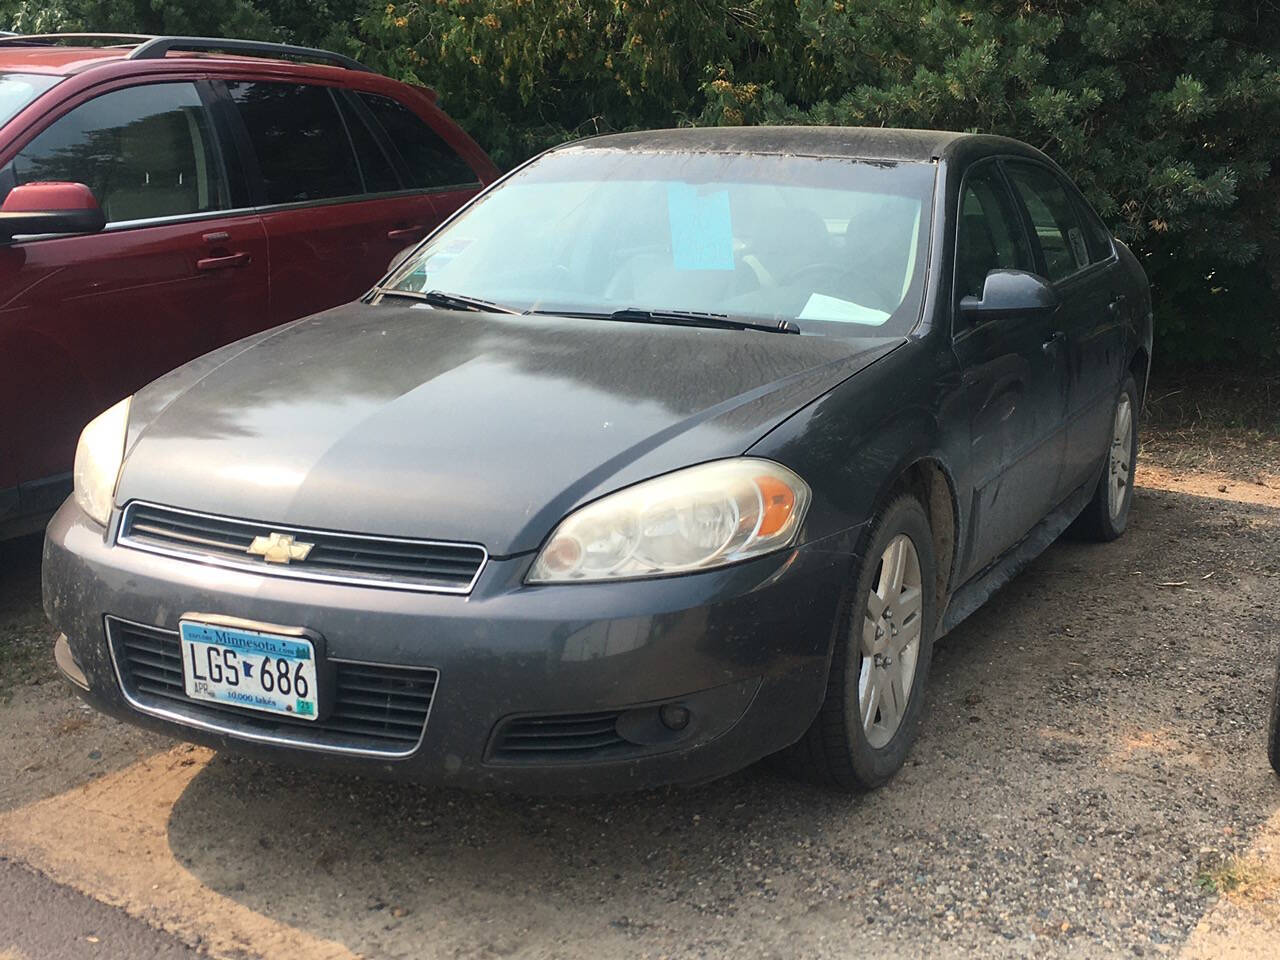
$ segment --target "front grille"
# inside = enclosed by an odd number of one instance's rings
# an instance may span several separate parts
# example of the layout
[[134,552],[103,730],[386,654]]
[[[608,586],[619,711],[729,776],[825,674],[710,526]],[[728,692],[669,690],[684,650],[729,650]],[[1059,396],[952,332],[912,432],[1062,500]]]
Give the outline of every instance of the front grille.
[[179,634],[108,617],[108,639],[126,696],[144,711],[163,711],[175,719],[235,734],[337,751],[402,755],[412,752],[421,740],[439,674],[433,669],[405,668],[332,660],[336,676],[332,708],[322,720],[305,721],[189,699],[185,694]]
[[[126,507],[117,540],[121,545],[221,565],[247,569],[261,574],[437,592],[470,593],[488,556],[480,545],[377,537],[302,529],[259,522],[222,518],[133,501]],[[276,564],[248,551],[256,538],[268,538],[272,534],[292,536],[295,541],[312,545],[304,558]]]
[[507,721],[498,731],[491,754],[491,760],[511,762],[567,762],[606,759],[611,755],[632,752],[635,746],[618,734],[617,724],[620,714],[616,712],[518,717]]

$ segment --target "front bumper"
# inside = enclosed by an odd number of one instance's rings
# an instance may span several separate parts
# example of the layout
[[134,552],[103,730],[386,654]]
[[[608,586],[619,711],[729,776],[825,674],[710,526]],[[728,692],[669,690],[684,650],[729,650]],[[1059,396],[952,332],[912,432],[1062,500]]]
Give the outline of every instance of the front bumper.
[[[714,779],[792,743],[805,732],[822,701],[837,609],[850,575],[855,530],[793,551],[702,574],[630,582],[531,587],[522,584],[531,556],[490,560],[470,596],[431,594],[286,579],[218,568],[111,545],[97,527],[69,500],[48,527],[44,561],[44,603],[49,619],[67,638],[67,651],[89,687],[81,695],[109,715],[187,740],[269,758],[432,783],[541,792],[605,791]],[[192,611],[309,628],[324,637],[326,657],[349,662],[435,669],[439,673],[421,740],[405,755],[392,758],[261,736],[224,716],[201,723],[199,710],[158,710],[125,691],[107,639],[107,619],[177,632],[179,618]],[[494,736],[512,717],[625,711],[633,727],[665,703],[681,703],[692,712],[687,728],[655,738],[638,733],[633,749],[616,745],[598,759],[582,754],[537,754],[517,761],[494,754]]]

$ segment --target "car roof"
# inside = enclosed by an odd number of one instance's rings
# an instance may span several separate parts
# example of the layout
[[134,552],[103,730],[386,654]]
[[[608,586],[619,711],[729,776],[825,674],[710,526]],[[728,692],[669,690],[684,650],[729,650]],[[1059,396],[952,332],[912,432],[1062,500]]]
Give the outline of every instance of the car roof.
[[[260,44],[260,49],[248,54],[182,48],[179,44],[148,59],[133,59],[132,55],[149,40],[169,42],[169,38],[143,36],[120,38],[123,42],[101,45],[74,42],[80,35],[50,35],[28,38],[17,35],[2,35],[0,46],[0,71],[35,73],[59,76],[70,76],[110,64],[134,63],[138,65],[182,61],[215,62],[221,65],[241,65],[258,68],[265,64],[277,68],[295,68],[299,70],[335,69],[326,58],[339,56],[322,51],[310,51],[317,55],[316,59],[290,59],[286,56],[272,56],[272,47],[280,51],[291,49],[284,45]],[[367,69],[351,60],[346,64]],[[203,38],[192,38],[203,43]]]
[[1044,157],[1039,151],[1019,141],[1004,137],[947,131],[871,127],[811,126],[743,126],[739,127],[698,127],[645,131],[605,135],[572,142],[557,150],[594,150],[603,149],[644,152],[754,153],[803,156],[819,156],[911,162],[926,162],[966,154],[971,156],[994,153]]
[[131,48],[33,46],[0,46],[0,70],[61,75],[69,75],[100,62],[124,59]]

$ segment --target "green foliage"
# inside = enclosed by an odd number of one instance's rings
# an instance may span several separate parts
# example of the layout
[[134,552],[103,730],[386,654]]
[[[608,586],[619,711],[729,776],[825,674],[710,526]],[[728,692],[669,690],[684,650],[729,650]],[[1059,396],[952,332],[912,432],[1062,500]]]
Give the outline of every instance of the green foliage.
[[173,3],[166,0],[23,0],[0,0],[0,23],[7,19],[11,29],[24,33],[112,31],[124,33],[206,35],[241,37],[261,36],[271,30],[271,20],[246,0],[201,0]]
[[1263,0],[703,0],[319,0],[0,0],[0,23],[7,15],[19,29],[86,28],[266,36],[342,48],[395,77],[435,86],[448,110],[505,166],[563,139],[615,130],[687,124],[804,123],[937,127],[1007,134],[1043,148],[1070,172],[1108,221],[1139,253],[1154,284],[1160,358],[1181,363],[1280,360],[1276,318],[1280,295],[1280,14]]

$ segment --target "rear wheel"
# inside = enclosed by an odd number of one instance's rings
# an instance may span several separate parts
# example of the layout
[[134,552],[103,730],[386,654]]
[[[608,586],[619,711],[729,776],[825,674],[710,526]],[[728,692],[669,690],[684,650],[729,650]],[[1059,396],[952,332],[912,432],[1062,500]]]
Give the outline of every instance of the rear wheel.
[[1093,497],[1074,525],[1074,531],[1084,538],[1104,542],[1118,538],[1125,530],[1132,500],[1133,478],[1138,448],[1137,427],[1138,402],[1136,383],[1131,375],[1126,378],[1116,402],[1113,414],[1111,439],[1104,468]]
[[934,614],[934,561],[928,517],[916,498],[904,495],[894,500],[877,518],[836,638],[825,700],[808,733],[786,753],[785,761],[794,772],[810,780],[851,792],[879,787],[901,768],[916,736],[932,649]]

